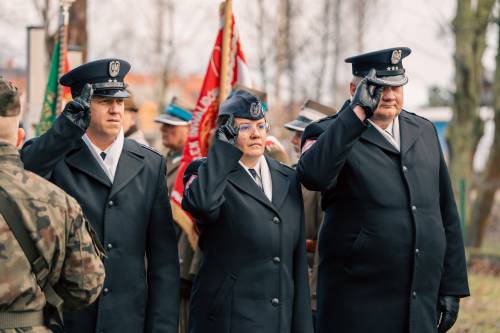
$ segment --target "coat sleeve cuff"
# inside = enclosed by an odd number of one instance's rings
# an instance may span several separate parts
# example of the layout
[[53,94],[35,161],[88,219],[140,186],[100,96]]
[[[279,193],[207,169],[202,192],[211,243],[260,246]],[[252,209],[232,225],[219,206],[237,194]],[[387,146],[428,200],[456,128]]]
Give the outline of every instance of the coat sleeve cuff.
[[370,125],[368,125],[364,122],[360,120],[353,110],[352,107],[348,106],[344,111],[339,113],[339,118],[346,128],[350,129],[353,132],[361,134],[364,130],[368,128]]

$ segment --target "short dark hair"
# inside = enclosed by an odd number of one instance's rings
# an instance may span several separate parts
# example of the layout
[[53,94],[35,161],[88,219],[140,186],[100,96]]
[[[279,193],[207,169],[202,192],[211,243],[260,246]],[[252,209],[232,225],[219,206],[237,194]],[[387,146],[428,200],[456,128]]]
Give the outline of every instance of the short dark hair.
[[9,81],[0,76],[0,117],[10,117],[19,115],[20,111],[20,100],[18,91],[16,87]]

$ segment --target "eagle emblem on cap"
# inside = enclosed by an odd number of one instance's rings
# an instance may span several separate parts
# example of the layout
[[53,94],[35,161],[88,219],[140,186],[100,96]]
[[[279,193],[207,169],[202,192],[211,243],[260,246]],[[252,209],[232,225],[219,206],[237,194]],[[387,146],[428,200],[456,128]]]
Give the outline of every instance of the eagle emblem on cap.
[[391,63],[395,65],[401,61],[402,51],[403,50],[395,50],[392,52],[391,59]]
[[110,61],[108,70],[109,72],[110,77],[114,77],[118,76],[118,75],[120,71],[120,62],[117,60],[112,60],[114,61]]
[[256,102],[253,102],[250,106],[249,112],[252,117],[256,117],[260,115],[262,111],[262,105],[260,101]]

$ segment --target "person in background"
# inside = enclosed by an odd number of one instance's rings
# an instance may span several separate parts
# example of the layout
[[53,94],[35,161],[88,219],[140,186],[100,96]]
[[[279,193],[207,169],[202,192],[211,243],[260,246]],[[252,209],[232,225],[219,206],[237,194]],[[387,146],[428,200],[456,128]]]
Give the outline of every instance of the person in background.
[[[308,254],[309,280],[309,284],[311,295],[311,306],[313,314],[313,321],[316,322],[317,298],[316,288],[317,284],[318,257],[317,244],[317,239],[324,214],[321,207],[321,193],[307,190],[304,186],[301,186],[304,205],[304,216],[306,232],[306,247]],[[291,141],[293,147],[296,154],[300,157],[300,146],[302,135],[306,127],[311,123],[336,113],[335,109],[312,100],[307,100],[302,106],[297,118],[285,124],[284,127],[291,131],[293,134]],[[296,169],[296,164],[292,166]]]
[[[183,151],[188,139],[188,131],[190,122],[192,118],[192,109],[182,105],[175,96],[172,100],[166,107],[164,112],[154,121],[162,125],[160,129],[163,146],[169,150],[166,155],[167,173],[167,186],[170,194],[174,185],[177,175]],[[181,223],[176,220],[174,215],[178,237],[178,246],[181,284],[179,328],[179,333],[186,333],[187,331],[189,316],[189,304],[192,282],[197,272],[199,260],[199,250],[192,245],[189,241],[190,237],[187,233],[193,230],[184,230]]]
[[135,102],[135,101],[130,89],[127,89],[129,97],[124,100],[124,107],[123,128],[124,134],[126,138],[132,139],[143,145],[149,146],[143,132],[139,129],[138,122],[138,117],[139,109]]

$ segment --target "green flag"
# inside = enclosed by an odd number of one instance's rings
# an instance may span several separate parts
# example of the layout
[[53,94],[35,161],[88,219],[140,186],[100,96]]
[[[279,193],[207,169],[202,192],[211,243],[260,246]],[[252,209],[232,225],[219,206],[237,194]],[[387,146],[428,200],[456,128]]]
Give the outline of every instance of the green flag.
[[58,87],[59,65],[60,43],[57,41],[55,44],[53,49],[49,73],[45,92],[43,105],[39,123],[36,126],[36,135],[38,136],[44,133],[51,127],[57,116],[57,103]]

